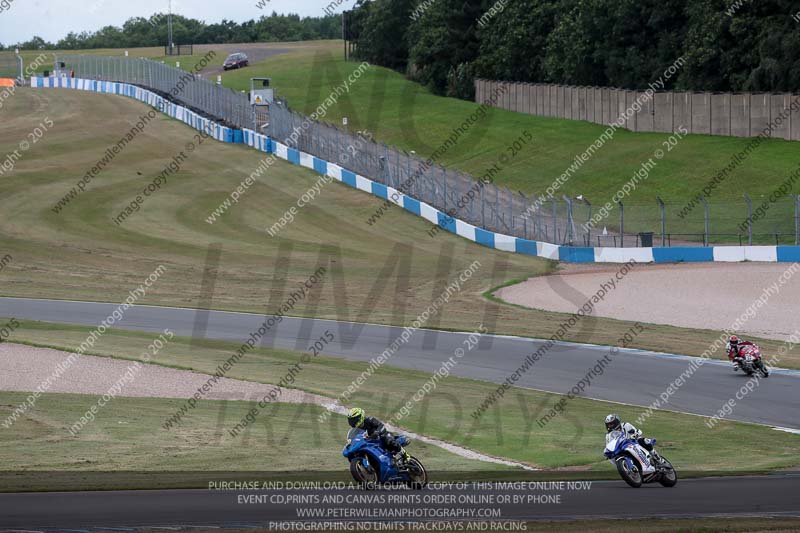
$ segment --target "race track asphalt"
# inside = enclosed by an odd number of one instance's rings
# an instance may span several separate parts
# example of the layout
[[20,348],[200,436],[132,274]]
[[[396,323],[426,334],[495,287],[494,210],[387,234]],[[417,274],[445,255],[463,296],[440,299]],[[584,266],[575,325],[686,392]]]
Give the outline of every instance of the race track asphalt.
[[[612,357],[602,376],[596,377],[580,396],[646,407],[664,393],[672,382],[688,369],[692,358],[634,350],[622,350]],[[336,339],[324,349],[324,354],[365,362],[380,354],[403,332],[403,328],[315,319],[285,318],[264,336],[260,345],[303,351],[329,329]],[[156,333],[168,328],[181,336],[215,339],[243,343],[266,320],[262,315],[162,307],[134,306],[125,312],[123,319],[115,327]],[[729,419],[800,430],[800,373],[796,371],[775,371],[767,380],[761,379],[753,390],[739,399]],[[609,354],[610,348],[559,342],[517,380],[517,386],[565,394],[594,367],[599,359]],[[658,408],[708,416],[713,415],[741,389],[747,380],[741,373],[734,373],[728,364],[720,361],[707,361]],[[502,383],[545,341],[523,338],[485,335],[481,345],[465,354],[451,371],[455,375],[498,383]],[[0,316],[60,323],[97,326],[117,308],[117,304],[48,300],[0,298]],[[388,364],[398,367],[434,372],[463,345],[468,334],[427,330],[420,330],[390,358]]]
[[[419,491],[384,489],[369,491],[358,489],[242,491],[238,490],[177,490],[0,494],[0,528],[18,528],[33,531],[135,529],[148,526],[170,528],[185,526],[240,527],[263,527],[289,521],[317,522],[364,522],[370,520],[502,521],[582,518],[615,518],[729,516],[800,516],[800,475],[774,475],[733,478],[682,479],[673,489],[654,484],[632,489],[621,481],[595,481],[581,489],[555,488],[529,488],[522,490],[501,490],[494,487],[462,490],[452,487],[429,488]],[[300,516],[299,509],[319,509],[317,517]],[[343,497],[339,503],[324,503],[323,495]],[[289,503],[273,497],[303,497]],[[500,501],[500,495],[512,496],[510,501]],[[458,499],[465,495],[474,499],[466,501]],[[394,513],[390,518],[385,514],[387,509]]]

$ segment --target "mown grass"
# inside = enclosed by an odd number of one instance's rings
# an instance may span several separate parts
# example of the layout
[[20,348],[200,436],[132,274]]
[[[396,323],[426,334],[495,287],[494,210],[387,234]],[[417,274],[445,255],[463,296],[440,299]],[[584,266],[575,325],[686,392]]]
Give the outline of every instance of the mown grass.
[[[537,421],[562,396],[525,389],[512,389],[476,422],[470,415],[497,386],[491,382],[451,377],[439,381],[434,390],[412,405],[410,414],[400,422],[404,428],[461,445],[497,457],[503,457],[545,468],[590,469],[604,475],[614,475],[613,468],[602,457],[604,433],[603,421],[608,412],[616,412],[625,419],[634,420],[642,412],[640,408],[599,401],[579,399],[570,401],[563,415],[541,426]],[[706,471],[727,472],[769,470],[797,465],[800,460],[796,453],[800,437],[761,426],[723,421],[712,429],[705,427],[705,417],[658,411],[647,420],[644,432],[659,439],[660,450],[685,474]],[[348,406],[361,406],[374,416],[388,420],[431,378],[428,373],[392,367],[388,364],[379,368],[350,399]],[[292,387],[336,399],[366,368],[368,364],[320,355],[304,367]],[[234,352],[235,344],[216,341],[196,341],[190,346],[188,338],[176,338],[155,357],[153,363],[210,374]],[[251,352],[228,373],[227,377],[276,384],[303,354],[284,350],[258,349]],[[24,322],[10,340],[71,350],[87,337],[88,328],[29,322]],[[95,353],[126,359],[137,359],[152,337],[148,334],[110,329],[95,347]],[[217,416],[231,426],[239,421],[236,417],[223,412]],[[160,426],[155,419],[143,424],[153,433],[161,433]],[[310,412],[301,416],[314,427],[316,414]],[[196,414],[192,413],[181,427],[193,427]],[[749,457],[747,462],[729,461],[738,454]],[[258,423],[268,426],[271,416],[262,416]],[[322,423],[318,431],[324,431],[328,423]]]
[[[319,198],[299,210],[294,221],[272,238],[265,230],[279,220],[319,178],[313,172],[277,161],[212,225],[205,220],[263,161],[266,155],[247,148],[207,140],[200,144],[193,129],[160,115],[97,175],[85,190],[57,214],[53,208],[149,108],[128,98],[66,90],[21,89],[4,103],[0,134],[0,154],[11,153],[46,116],[55,124],[0,180],[0,253],[14,257],[2,272],[1,295],[10,296],[119,302],[161,264],[167,271],[139,303],[198,307],[205,262],[211,245],[220,245],[220,257],[210,301],[214,309],[259,312],[274,311],[292,290],[322,264],[330,270],[311,297],[299,303],[291,314],[343,320],[403,325],[411,323],[475,260],[482,266],[425,326],[474,332],[482,323],[491,332],[549,338],[566,318],[564,314],[523,309],[481,297],[486,291],[509,281],[553,272],[555,262],[490,250],[444,232],[434,238],[428,237],[429,223],[397,208],[386,213],[376,227],[364,223],[383,201],[335,182],[322,188]],[[652,325],[634,340],[632,347],[699,355],[717,338],[718,332]],[[590,318],[571,330],[565,340],[612,345],[633,325],[625,321]],[[161,190],[146,199],[141,209],[119,226],[112,221],[182,151],[186,157],[178,173],[170,175]],[[763,349],[774,353],[781,343],[764,340]],[[197,143],[197,149],[189,152],[186,143]]]
[[[226,54],[208,45],[193,48],[193,55],[171,56],[164,56],[165,47],[153,47],[101,49],[77,50],[22,50],[19,55],[23,58],[25,67],[32,65],[42,54],[47,58],[46,63],[39,65],[33,72],[41,75],[44,71],[54,71],[56,57],[73,56],[112,57],[124,57],[127,51],[130,58],[146,58],[156,61],[164,62],[171,66],[176,66],[176,62],[180,62],[182,70],[192,70],[208,52],[214,51],[218,54],[213,60],[214,65],[218,62],[221,66]],[[4,60],[13,60],[16,53],[5,51],[0,53],[0,57]]]
[[[343,417],[334,417],[324,424],[316,423],[324,408],[308,404],[273,404],[263,418],[267,423],[251,427],[243,436],[231,437],[227,431],[251,409],[249,402],[229,401],[205,401],[198,405],[183,424],[167,432],[159,426],[183,404],[184,400],[118,397],[99,409],[95,419],[74,437],[68,430],[98,398],[93,396],[72,394],[43,394],[34,408],[13,424],[13,430],[0,432],[0,457],[5,471],[82,471],[105,472],[168,471],[199,472],[213,471],[314,472],[347,471],[347,461],[340,455],[348,427]],[[415,442],[415,452],[425,457],[432,468],[464,470],[496,470],[499,466],[466,459],[431,445]],[[25,401],[27,393],[0,392],[0,412],[4,420],[13,407]]]
[[171,56],[156,56],[151,59],[162,62],[171,67],[176,67],[188,72],[197,72],[201,73],[210,66],[221,66],[225,60],[228,54],[224,51],[212,49],[205,49],[201,52],[194,50],[193,55]]
[[[105,57],[110,56],[118,57],[125,55],[126,49],[118,49],[65,50],[21,50],[19,55],[23,58],[25,67],[27,67],[35,62],[43,54],[46,58],[46,63],[40,65],[32,71],[37,74],[41,74],[45,71],[53,71],[55,67],[56,56],[73,56],[77,55]],[[164,47],[145,47],[141,48],[133,48],[127,49],[130,57],[142,57],[154,59],[164,55]],[[12,51],[0,52],[0,56],[4,60],[12,60],[16,54]]]

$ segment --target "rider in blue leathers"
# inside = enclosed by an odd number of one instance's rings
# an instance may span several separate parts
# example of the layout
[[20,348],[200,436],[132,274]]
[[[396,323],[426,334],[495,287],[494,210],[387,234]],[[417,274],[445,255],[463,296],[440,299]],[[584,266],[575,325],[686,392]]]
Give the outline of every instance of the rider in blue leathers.
[[350,410],[348,417],[348,422],[351,427],[365,430],[369,439],[379,438],[383,447],[393,455],[398,454],[403,463],[409,459],[409,455],[405,450],[397,441],[381,421],[373,417],[367,417],[363,409],[357,407]]

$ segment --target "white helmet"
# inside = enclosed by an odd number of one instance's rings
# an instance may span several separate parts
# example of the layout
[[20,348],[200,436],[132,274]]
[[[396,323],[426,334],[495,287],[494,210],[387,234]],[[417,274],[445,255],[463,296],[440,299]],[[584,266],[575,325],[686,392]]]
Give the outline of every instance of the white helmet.
[[614,414],[610,414],[605,418],[605,422],[607,433],[621,428],[621,420],[618,415]]

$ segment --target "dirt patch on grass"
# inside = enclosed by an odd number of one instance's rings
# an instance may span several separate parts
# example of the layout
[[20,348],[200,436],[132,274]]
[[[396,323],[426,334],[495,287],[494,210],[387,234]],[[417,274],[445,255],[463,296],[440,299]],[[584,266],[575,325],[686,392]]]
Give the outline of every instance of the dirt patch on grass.
[[[615,280],[615,285],[594,308],[594,316],[699,329],[721,330],[730,327],[760,298],[766,298],[766,302],[744,318],[741,333],[783,341],[800,328],[797,318],[797,303],[800,299],[800,275],[789,272],[790,264],[766,264],[760,263],[716,264],[638,265],[620,280]],[[532,278],[522,283],[500,289],[494,294],[505,301],[535,309],[568,313],[574,313],[604,285],[608,286],[620,267],[583,267],[565,269],[556,274]]]
[[[39,390],[45,382],[50,384],[43,392],[81,394],[101,396],[117,385],[120,397],[189,398],[208,384],[212,376],[207,374],[143,363],[136,369],[134,361],[87,355],[73,355],[57,350],[3,342],[0,346],[0,391],[29,392]],[[259,401],[273,391],[277,386],[221,377],[202,395],[205,400],[223,400]],[[411,438],[433,445],[460,456],[469,459],[530,469],[530,466],[489,456],[447,442],[395,428]],[[343,414],[347,411],[333,399],[295,389],[278,388],[281,392],[277,399],[280,403],[308,403],[318,405],[337,413]]]

